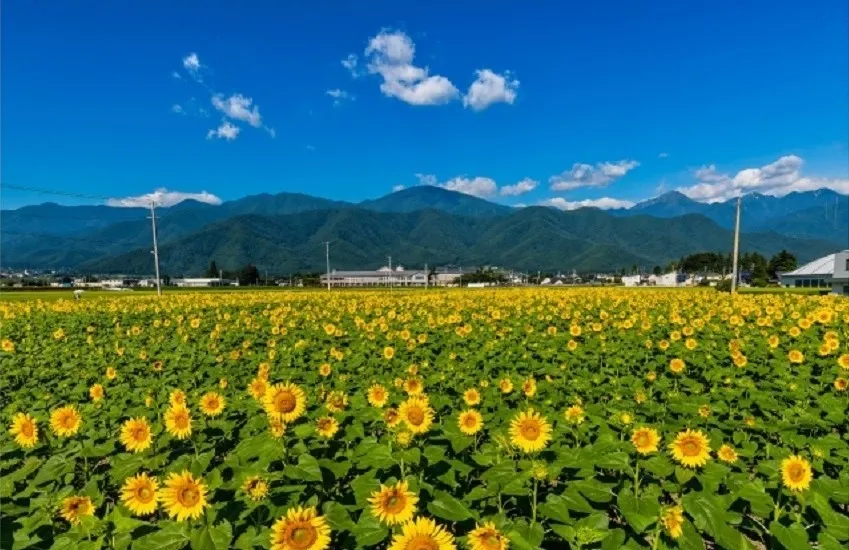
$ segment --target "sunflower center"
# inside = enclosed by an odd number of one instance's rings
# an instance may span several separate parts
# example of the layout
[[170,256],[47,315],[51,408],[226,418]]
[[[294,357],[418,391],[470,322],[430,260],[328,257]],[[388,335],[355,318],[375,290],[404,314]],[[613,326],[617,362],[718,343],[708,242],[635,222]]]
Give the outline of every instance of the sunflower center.
[[788,473],[791,480],[795,482],[799,482],[804,478],[805,472],[804,468],[799,464],[792,464],[788,470]]
[[184,414],[177,414],[174,419],[175,425],[180,429],[184,429],[188,427],[188,417]]
[[181,504],[188,507],[196,505],[199,501],[200,495],[197,489],[193,487],[188,487],[178,490],[178,499]]
[[485,549],[501,549],[501,541],[499,536],[495,533],[491,532],[487,532],[480,537],[479,542],[481,546]]
[[138,427],[133,430],[132,437],[137,441],[144,441],[147,436],[147,430],[143,427]]
[[421,425],[424,421],[425,416],[424,412],[421,408],[417,407],[413,407],[408,410],[407,415],[407,421],[411,424],[416,426]]
[[73,428],[75,424],[75,420],[73,416],[71,415],[67,415],[63,418],[62,423],[65,428]]
[[276,410],[283,413],[291,413],[295,408],[297,403],[296,398],[291,392],[286,391],[278,393],[274,401]]
[[310,524],[301,522],[293,525],[288,528],[284,538],[289,547],[297,549],[306,549],[312,547],[318,537],[316,529]]
[[394,514],[398,514],[405,508],[406,502],[406,496],[396,490],[394,490],[386,496],[384,502],[384,508],[387,513]]
[[330,428],[331,424],[329,420],[325,419],[321,419],[320,421],[319,419],[318,425],[320,430],[326,431]]
[[404,547],[404,550],[439,550],[440,546],[437,541],[433,539],[430,535],[424,534],[418,534],[410,539]]
[[464,423],[466,427],[472,428],[476,426],[477,424],[476,418],[470,415],[465,418],[465,419]]
[[32,424],[31,424],[27,422],[22,425],[20,430],[23,435],[27,437],[32,437],[34,431],[33,428]]
[[647,433],[641,432],[635,436],[636,444],[639,447],[645,447],[649,445],[649,437]]
[[538,439],[540,435],[540,430],[538,425],[534,422],[527,421],[522,423],[519,430],[523,438],[527,439],[532,441]]
[[143,502],[148,502],[152,500],[153,492],[149,487],[145,486],[138,489],[137,494],[137,499]]
[[682,444],[682,451],[684,455],[689,456],[695,456],[699,454],[701,449],[699,442],[693,439],[686,439]]

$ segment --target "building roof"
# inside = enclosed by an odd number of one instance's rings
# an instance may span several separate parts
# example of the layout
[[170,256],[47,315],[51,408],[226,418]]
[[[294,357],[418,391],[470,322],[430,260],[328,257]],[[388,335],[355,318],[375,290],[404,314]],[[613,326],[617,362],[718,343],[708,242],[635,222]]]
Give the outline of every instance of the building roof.
[[824,275],[831,276],[834,274],[835,266],[835,260],[836,254],[831,254],[808,263],[790,272],[785,273],[781,276],[801,276]]

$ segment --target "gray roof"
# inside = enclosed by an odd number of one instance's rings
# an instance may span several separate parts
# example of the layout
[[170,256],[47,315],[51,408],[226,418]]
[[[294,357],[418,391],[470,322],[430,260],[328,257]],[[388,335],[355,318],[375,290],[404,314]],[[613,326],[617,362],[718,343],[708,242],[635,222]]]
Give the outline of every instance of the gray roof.
[[834,274],[835,266],[835,260],[836,254],[830,254],[830,255],[820,258],[802,266],[793,271],[784,274],[781,276],[801,276],[824,275],[831,276]]
[[[338,277],[365,277],[396,278],[425,273],[421,270],[387,271],[372,270],[354,271],[343,271],[333,271],[329,274],[331,278]],[[321,277],[326,277],[326,274],[322,274]]]

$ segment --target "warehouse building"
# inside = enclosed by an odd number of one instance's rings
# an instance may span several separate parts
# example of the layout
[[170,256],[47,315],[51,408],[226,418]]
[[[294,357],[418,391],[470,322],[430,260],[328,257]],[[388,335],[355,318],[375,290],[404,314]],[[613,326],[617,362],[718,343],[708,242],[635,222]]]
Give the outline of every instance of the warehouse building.
[[849,295],[849,250],[844,250],[815,260],[792,271],[780,275],[781,284],[786,287],[831,289],[834,294]]

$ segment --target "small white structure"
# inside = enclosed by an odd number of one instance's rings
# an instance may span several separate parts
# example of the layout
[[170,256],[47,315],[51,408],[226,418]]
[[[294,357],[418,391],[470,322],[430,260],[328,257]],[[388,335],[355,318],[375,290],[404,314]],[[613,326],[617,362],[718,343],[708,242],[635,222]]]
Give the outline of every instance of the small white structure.
[[849,249],[817,259],[790,272],[781,274],[780,278],[782,286],[801,288],[831,288],[833,294],[849,295]]
[[642,279],[641,275],[632,275],[622,276],[621,279],[624,286],[628,287],[639,286]]
[[[406,270],[400,265],[393,269],[384,266],[377,270],[350,271],[332,270],[329,276],[330,286],[343,287],[393,286],[405,286],[424,287],[427,283],[427,273],[423,270]],[[328,283],[328,275],[324,274],[320,277],[323,285]]]
[[178,287],[186,287],[190,288],[197,287],[236,286],[238,286],[238,282],[229,279],[213,278],[184,278],[180,279],[172,279],[172,284]]

